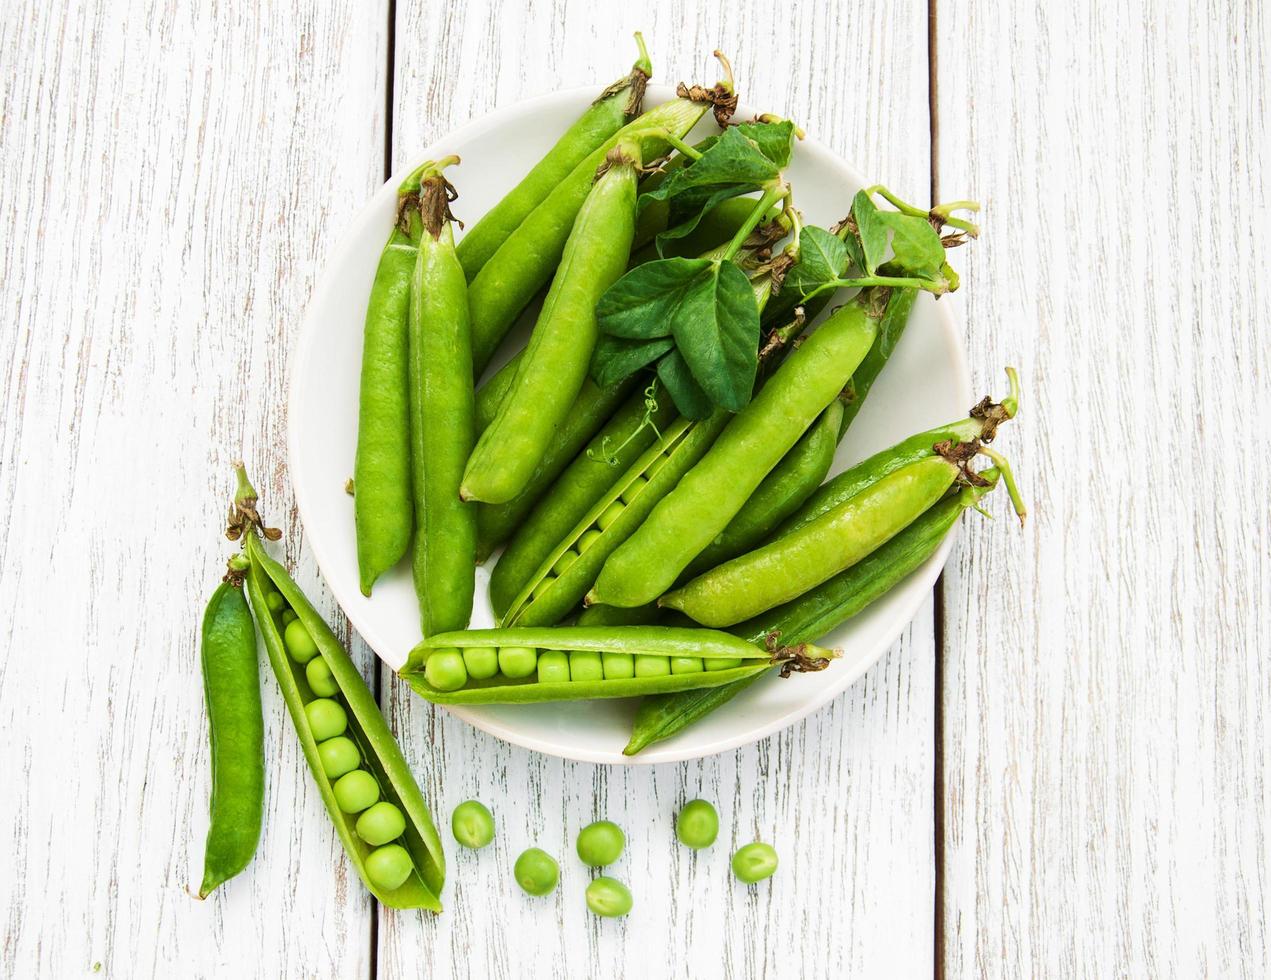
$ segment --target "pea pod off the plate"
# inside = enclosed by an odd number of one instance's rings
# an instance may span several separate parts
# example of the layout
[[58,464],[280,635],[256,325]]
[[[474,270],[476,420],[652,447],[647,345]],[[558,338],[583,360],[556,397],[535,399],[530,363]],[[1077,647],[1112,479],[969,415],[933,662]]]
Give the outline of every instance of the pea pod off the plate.
[[[247,574],[246,587],[269,658],[308,765],[346,853],[369,891],[383,904],[397,909],[418,908],[440,911],[440,892],[445,878],[444,859],[439,838],[423,796],[370,690],[340,643],[282,565],[267,554],[256,533],[255,494],[239,492],[240,513],[249,517],[239,525],[251,567]],[[386,889],[375,885],[365,868],[368,857],[376,850],[356,833],[356,815],[343,812],[324,769],[305,706],[314,699],[304,671],[287,654],[282,635],[280,617],[267,606],[267,590],[276,589],[312,638],[337,687],[338,695],[348,716],[348,732],[384,796],[405,814],[405,828],[401,841],[413,864],[410,875],[396,888]]]

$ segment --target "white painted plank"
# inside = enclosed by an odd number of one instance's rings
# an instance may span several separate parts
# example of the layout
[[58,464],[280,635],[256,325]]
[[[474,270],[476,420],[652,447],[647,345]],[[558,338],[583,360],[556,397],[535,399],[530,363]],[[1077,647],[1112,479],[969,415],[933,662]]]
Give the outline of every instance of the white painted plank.
[[371,967],[371,904],[343,860],[266,669],[268,796],[263,844],[252,868],[202,905],[185,893],[201,874],[209,764],[196,641],[199,617],[230,550],[217,528],[231,483],[230,461],[241,454],[252,464],[269,514],[286,529],[288,551],[302,556],[299,579],[327,613],[335,612],[300,544],[283,465],[287,351],[322,260],[352,214],[382,177],[387,19],[385,3],[47,3],[14,1],[0,11],[0,172],[0,383],[4,420],[0,440],[4,512],[0,519],[0,724],[7,750],[0,754],[0,917],[0,975],[16,977],[123,976],[367,976]]
[[[394,683],[393,718],[430,798],[443,800],[442,821],[464,798],[479,797],[494,808],[501,832],[490,853],[452,853],[446,912],[436,918],[382,912],[378,965],[386,977],[431,976],[762,976],[921,975],[931,972],[934,946],[932,836],[934,662],[932,606],[925,605],[913,629],[868,677],[823,713],[759,745],[691,764],[624,770],[569,763],[509,747],[425,704]],[[644,30],[659,81],[714,80],[710,51],[718,45],[733,57],[744,99],[787,113],[871,174],[921,199],[929,182],[924,4],[733,4],[726,13],[696,4],[661,1],[626,10],[571,0],[563,3],[437,5],[399,2],[393,157],[399,164],[429,141],[497,106],[563,86],[606,83],[631,61],[630,32]],[[602,814],[621,823],[628,833],[628,854],[613,872],[633,886],[637,911],[621,923],[599,921],[587,913],[582,896],[587,877],[571,850],[577,829]],[[672,817],[680,803],[699,794],[717,803],[722,819],[721,842],[695,859],[674,843]],[[756,838],[776,841],[784,864],[770,885],[751,892],[733,882],[726,863],[732,847]],[[561,858],[563,887],[549,900],[526,900],[511,880],[511,863],[533,843]]]
[[969,340],[977,382],[994,383],[1001,363],[1021,364],[1028,398],[1024,416],[1000,441],[1016,462],[1034,509],[1024,534],[1006,517],[965,537],[958,564],[946,574],[945,773],[944,965],[948,975],[1265,976],[1271,971],[1268,722],[1271,709],[1271,564],[1267,558],[1271,477],[1263,435],[1271,410],[1266,271],[1271,265],[1266,170],[1271,22],[1260,4],[1001,4],[984,0],[941,0],[939,39],[940,178],[945,194],[983,199],[985,239],[969,254],[964,278]]

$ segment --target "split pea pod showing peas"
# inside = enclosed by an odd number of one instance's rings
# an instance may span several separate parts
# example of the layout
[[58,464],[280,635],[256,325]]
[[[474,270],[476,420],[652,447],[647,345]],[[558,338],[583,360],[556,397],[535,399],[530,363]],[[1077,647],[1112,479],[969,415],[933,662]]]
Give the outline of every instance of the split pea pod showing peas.
[[604,291],[625,272],[634,232],[637,179],[641,161],[637,142],[622,140],[606,155],[604,167],[578,213],[541,312],[514,379],[489,427],[483,433],[467,464],[460,492],[463,499],[505,503],[523,490],[556,431],[567,416],[587,376],[592,352],[597,339],[596,305]]
[[[439,895],[445,878],[440,840],[418,786],[371,693],[340,643],[283,567],[266,553],[256,531],[265,531],[256,509],[256,495],[241,470],[230,532],[232,538],[242,537],[250,564],[245,585],[269,659],[311,773],[349,859],[371,894],[388,907],[440,909]],[[331,697],[318,697],[309,683],[310,664],[320,659],[335,690]],[[283,626],[286,611],[294,612],[296,618]],[[386,836],[400,825],[397,838]]]
[[477,528],[475,509],[459,500],[459,488],[463,469],[474,442],[474,401],[466,280],[455,253],[449,205],[455,193],[440,171],[458,160],[452,156],[426,168],[421,179],[420,213],[423,226],[412,280],[409,324],[410,434],[416,533],[413,552],[413,574],[424,635],[467,626],[472,609]]
[[216,589],[208,603],[202,623],[201,660],[209,722],[212,779],[209,826],[205,848],[204,874],[198,896],[205,899],[214,889],[243,870],[255,854],[261,830],[264,784],[263,725],[254,625],[242,588],[242,577],[248,566],[245,558],[232,559],[226,580]]
[[610,85],[566,131],[548,152],[507,195],[466,232],[458,247],[458,255],[468,279],[472,280],[489,259],[537,205],[585,159],[617,132],[629,120],[639,115],[646,85],[652,74],[652,67],[641,33],[635,33],[639,56],[628,75]]
[[398,190],[397,220],[380,258],[367,307],[364,331],[359,401],[358,438],[354,467],[354,509],[360,588],[368,597],[377,578],[400,560],[408,549],[415,520],[411,492],[408,380],[408,315],[410,291],[420,229],[418,202],[422,166],[407,177]]
[[712,103],[717,106],[717,116],[727,119],[728,106],[735,103],[731,78],[708,91],[694,88],[692,98],[678,98],[648,111],[622,128],[565,176],[504,241],[472,280],[469,296],[473,338],[474,369],[480,374],[518,315],[550,277],[557,266],[575,218],[587,196],[596,173],[609,151],[621,141],[634,141],[638,146],[641,159],[652,160],[668,151],[667,135],[681,139],[698,121]]
[[[638,626],[518,628],[455,632],[426,639],[413,650],[399,674],[425,699],[444,704],[522,703],[619,697],[721,685],[761,672],[774,664],[789,665],[791,670],[820,670],[835,653],[810,645],[764,648],[718,631]],[[466,668],[469,654],[474,650],[498,650],[499,675],[482,679],[473,678]]]
[[691,561],[726,527],[760,483],[817,417],[837,397],[873,343],[888,300],[889,290],[867,289],[834,313],[797,349],[791,353],[745,408],[735,415],[708,452],[659,503],[638,531],[609,557],[588,597],[590,601],[622,606],[639,605],[657,598],[670,587]]

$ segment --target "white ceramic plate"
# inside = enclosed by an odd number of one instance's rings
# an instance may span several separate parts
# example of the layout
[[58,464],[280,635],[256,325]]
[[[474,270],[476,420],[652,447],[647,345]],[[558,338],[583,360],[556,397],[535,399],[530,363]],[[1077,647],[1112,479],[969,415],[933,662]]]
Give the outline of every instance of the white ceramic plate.
[[[421,152],[363,208],[332,257],[315,291],[293,360],[289,414],[290,473],[307,538],[325,578],[355,627],[383,660],[396,669],[420,637],[417,608],[407,562],[377,582],[372,599],[363,597],[358,588],[352,501],[343,488],[353,469],[363,320],[369,288],[394,215],[395,189],[405,173],[427,159],[458,153],[464,162],[447,172],[461,194],[454,208],[459,217],[474,221],[506,192],[594,97],[594,87],[556,93],[499,110],[460,129]],[[843,649],[843,657],[824,673],[788,679],[765,678],[717,712],[680,734],[629,759],[621,754],[636,702],[605,701],[514,706],[454,707],[447,709],[474,725],[512,743],[562,757],[601,763],[651,763],[677,761],[716,753],[760,739],[795,722],[830,701],[860,677],[900,635],[935,582],[951,546],[951,539],[921,568],[882,599],[821,642]],[[923,294],[916,303],[906,333],[837,454],[834,472],[915,432],[962,416],[972,402],[968,369],[947,306]],[[826,225],[843,215],[866,178],[812,138],[798,143],[788,172],[798,204],[809,221]],[[488,570],[478,569],[473,628],[494,625],[486,594]],[[647,106],[674,97],[669,86],[650,86]],[[707,135],[713,128],[709,113],[689,141]],[[736,118],[752,118],[753,111],[742,105]],[[523,318],[522,333],[533,321],[533,309]]]

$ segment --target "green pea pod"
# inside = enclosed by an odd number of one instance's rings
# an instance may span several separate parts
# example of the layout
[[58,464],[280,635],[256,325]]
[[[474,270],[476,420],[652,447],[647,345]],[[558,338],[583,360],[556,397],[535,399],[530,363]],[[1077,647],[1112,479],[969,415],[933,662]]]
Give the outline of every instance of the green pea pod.
[[911,463],[934,456],[938,445],[944,443],[969,443],[978,440],[991,442],[1000,423],[1014,417],[1018,410],[1019,388],[1018,376],[1013,368],[1006,368],[1011,392],[999,404],[986,397],[972,408],[968,417],[917,434],[858,463],[821,486],[807,501],[774,532],[773,539],[785,536],[820,518],[880,479]]
[[661,620],[663,612],[655,603],[644,606],[627,608],[597,605],[584,608],[579,614],[576,620],[577,626],[621,626],[654,625]]
[[598,333],[595,308],[602,294],[626,269],[634,232],[636,188],[640,160],[635,142],[621,141],[606,157],[605,170],[597,179],[575,221],[551,287],[511,387],[501,401],[496,417],[483,433],[467,463],[460,494],[465,499],[503,504],[521,492],[569,411],[585,380]]
[[[780,664],[799,670],[822,670],[836,653],[809,645],[787,648],[760,647],[719,631],[638,626],[604,626],[596,627],[523,628],[465,631],[442,635],[425,640],[412,651],[400,673],[416,691],[431,702],[464,704],[519,703],[623,697],[727,684]],[[428,681],[429,659],[434,655],[456,656],[450,651],[494,648],[547,649],[541,656],[539,675],[519,679],[500,675],[480,680],[468,679],[460,688],[443,690]],[[577,654],[588,654],[593,665],[602,657],[669,661],[656,676],[633,675],[629,666],[625,677],[591,674],[592,680],[570,679],[573,667],[567,665]],[[542,663],[554,657],[561,674],[559,680],[542,680]],[[688,662],[689,672],[675,672],[676,662]],[[713,661],[722,665],[721,669],[702,666]]]
[[499,404],[512,385],[523,351],[517,354],[494,373],[476,392],[475,401],[475,429],[478,435],[492,422],[498,412]]
[[409,175],[398,190],[398,218],[379,261],[369,298],[364,329],[359,401],[358,438],[354,464],[354,511],[360,587],[363,594],[370,596],[374,582],[406,554],[415,520],[411,492],[408,380],[408,313],[411,282],[420,230],[417,202],[424,165]]
[[198,896],[205,899],[214,889],[243,870],[254,856],[260,836],[263,810],[264,778],[263,723],[254,626],[240,581],[244,567],[234,565],[241,557],[231,561],[230,573],[209,600],[202,623],[201,660],[209,722],[212,780],[210,807],[211,818],[205,846],[205,868]]
[[[621,141],[634,141],[638,146],[641,159],[652,160],[666,152],[670,146],[667,136],[681,138],[698,122],[710,103],[681,98],[653,108],[628,124],[574,168],[525,218],[492,255],[472,281],[469,295],[473,338],[474,369],[480,374],[519,314],[551,276],[557,266],[577,214],[586,199],[597,169],[602,165],[609,151]],[[721,83],[715,91],[731,90],[731,83]]]
[[582,162],[640,112],[646,85],[652,73],[652,66],[641,33],[634,34],[640,54],[628,75],[609,86],[569,128],[556,143],[513,189],[465,234],[458,245],[458,257],[470,282],[527,216]]
[[[997,484],[997,472],[991,469],[980,473],[987,485],[964,487],[933,506],[902,532],[861,561],[799,597],[732,628],[735,633],[756,643],[775,633],[783,642],[800,643],[822,637],[887,593],[934,554],[963,511],[978,504],[979,499]],[[720,687],[645,697],[637,710],[625,755],[634,755],[650,745],[673,736],[731,700],[763,675],[758,674]]]
[[[624,472],[557,543],[511,603],[500,621],[505,626],[539,626],[557,623],[574,609],[586,593],[609,555],[634,533],[658,502],[707,451],[727,423],[729,414],[719,409],[704,421],[678,420]],[[580,556],[557,574],[553,571],[567,551]]]
[[888,290],[866,290],[831,315],[803,344],[791,353],[745,408],[734,416],[710,450],[659,504],[639,530],[609,557],[588,597],[590,601],[622,606],[641,605],[662,596],[694,558],[727,526],[764,478],[805,432],[818,415],[837,397],[877,336],[878,324],[886,308]]
[[[232,536],[242,535],[250,564],[245,587],[274,673],[312,775],[348,857],[370,892],[383,904],[392,908],[424,908],[440,912],[439,896],[444,880],[444,859],[439,838],[423,796],[370,690],[335,636],[281,564],[267,554],[255,531],[263,526],[255,510],[256,496],[241,469]],[[305,709],[315,698],[305,670],[288,655],[284,642],[282,613],[290,608],[316,647],[315,657],[325,664],[337,689],[337,697],[348,716],[348,734],[360,752],[361,766],[372,774],[383,797],[404,813],[405,828],[399,842],[409,855],[413,866],[408,877],[395,888],[377,886],[368,873],[366,861],[378,849],[366,843],[355,831],[356,815],[343,813],[319,755],[319,746]],[[285,607],[270,609],[268,593],[277,590]]]
[[575,526],[613,484],[616,476],[625,473],[675,418],[674,405],[669,398],[654,399],[645,391],[632,396],[574,459],[521,525],[496,564],[490,578],[489,593],[495,614],[501,617],[566,533]]
[[475,585],[476,509],[460,500],[459,489],[463,469],[474,442],[474,401],[465,277],[455,254],[448,202],[455,195],[440,171],[458,158],[439,161],[422,179],[421,213],[424,227],[412,282],[410,326],[411,435],[416,524],[413,559],[414,583],[420,606],[421,626],[425,634],[465,627],[470,619]]
[[840,437],[844,407],[842,399],[836,399],[827,407],[799,441],[764,479],[725,529],[689,565],[680,578],[684,581],[754,548],[783,520],[796,510],[820,485],[831,467]]
[[959,463],[938,455],[912,463],[892,473],[805,527],[714,568],[661,598],[659,605],[680,610],[697,622],[714,627],[731,625],[800,595],[858,561],[904,529],[945,494],[960,473]]

